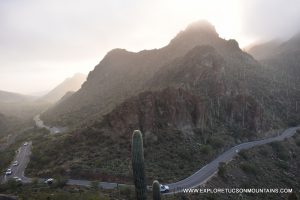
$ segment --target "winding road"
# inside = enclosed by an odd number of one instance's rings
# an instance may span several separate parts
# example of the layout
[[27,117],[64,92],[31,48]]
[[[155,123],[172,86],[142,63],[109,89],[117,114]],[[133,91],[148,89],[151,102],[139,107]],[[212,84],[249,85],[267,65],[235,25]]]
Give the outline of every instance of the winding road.
[[56,134],[65,132],[67,129],[67,127],[52,127],[46,126],[42,120],[40,119],[40,115],[36,115],[33,119],[35,123],[38,128],[44,128],[50,131],[51,134]]
[[[183,189],[192,188],[198,187],[206,182],[213,176],[217,173],[219,164],[221,162],[228,162],[232,160],[236,156],[240,150],[252,148],[252,147],[262,145],[276,141],[281,141],[294,135],[299,127],[293,127],[287,129],[278,136],[256,141],[248,142],[237,145],[224,152],[215,159],[190,176],[178,182],[166,184],[169,186],[170,190],[168,194],[173,194],[182,192]],[[29,142],[27,146],[21,146],[15,160],[19,161],[19,166],[15,167],[11,167],[14,175],[10,175],[11,177],[16,176],[20,177],[23,182],[30,182],[32,179],[24,177],[24,172],[27,165],[29,161],[30,154],[31,142]],[[92,181],[83,180],[79,180],[69,179],[67,184],[72,185],[87,186],[91,186]],[[123,185],[123,184],[103,182],[99,182],[99,187],[102,187],[104,189],[111,189],[116,188]]]
[[215,159],[187,178],[177,182],[168,184],[170,191],[169,193],[172,194],[182,192],[183,189],[194,188],[199,186],[203,184],[207,181],[214,175],[217,173],[220,161],[221,162],[228,162],[234,158],[238,153],[241,150],[245,149],[249,149],[255,146],[263,145],[269,143],[276,141],[281,141],[294,135],[295,134],[298,127],[293,127],[287,129],[280,135],[266,139],[255,141],[243,143],[233,147],[228,150],[224,152]]

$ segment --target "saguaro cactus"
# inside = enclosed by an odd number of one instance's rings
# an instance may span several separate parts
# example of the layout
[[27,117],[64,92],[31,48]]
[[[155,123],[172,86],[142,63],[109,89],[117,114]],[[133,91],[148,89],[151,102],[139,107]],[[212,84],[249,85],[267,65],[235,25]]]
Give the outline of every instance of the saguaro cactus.
[[143,142],[142,135],[140,131],[136,129],[133,133],[132,138],[132,165],[134,181],[136,193],[137,200],[146,200],[147,198],[147,192],[145,176],[144,167],[144,159]]
[[152,185],[153,199],[154,200],[161,200],[160,185],[158,181],[156,180],[155,180]]

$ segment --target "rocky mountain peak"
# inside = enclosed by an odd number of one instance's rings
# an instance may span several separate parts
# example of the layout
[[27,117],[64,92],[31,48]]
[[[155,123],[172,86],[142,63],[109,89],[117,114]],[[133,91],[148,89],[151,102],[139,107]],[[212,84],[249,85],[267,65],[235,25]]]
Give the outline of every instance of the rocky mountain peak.
[[185,28],[185,32],[202,32],[213,33],[217,35],[218,35],[216,31],[214,26],[209,22],[206,20],[198,20],[200,21],[196,21],[188,25],[186,29]]
[[183,31],[179,32],[176,37],[172,40],[170,44],[174,44],[172,45],[186,43],[190,41],[196,42],[199,41],[207,40],[209,42],[212,40],[218,39],[219,37],[218,33],[216,32],[215,27],[208,22],[209,21],[202,20],[201,21],[197,21],[187,26],[187,28]]

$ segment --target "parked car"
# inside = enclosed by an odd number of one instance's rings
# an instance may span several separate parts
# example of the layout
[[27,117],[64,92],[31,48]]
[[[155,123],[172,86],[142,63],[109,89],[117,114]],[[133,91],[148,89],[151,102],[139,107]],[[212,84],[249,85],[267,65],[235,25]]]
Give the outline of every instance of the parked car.
[[22,182],[22,179],[16,176],[12,178],[17,182]]
[[54,179],[53,178],[49,178],[45,180],[44,183],[50,185],[54,182]]
[[14,161],[13,164],[13,166],[17,166],[19,164],[18,161]]
[[169,192],[169,186],[160,184],[160,192],[163,193]]
[[6,170],[5,175],[11,175],[12,174],[12,170],[11,169],[7,169],[7,172]]
[[26,142],[25,141],[24,146],[27,146],[28,144],[28,142]]

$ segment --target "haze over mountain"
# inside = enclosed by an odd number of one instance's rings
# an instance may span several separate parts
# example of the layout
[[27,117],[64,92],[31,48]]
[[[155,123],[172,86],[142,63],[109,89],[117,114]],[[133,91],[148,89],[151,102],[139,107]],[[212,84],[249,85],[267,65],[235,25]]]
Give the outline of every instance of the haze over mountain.
[[4,91],[0,91],[0,113],[2,113],[7,116],[21,119],[25,120],[31,120],[34,115],[38,113],[43,109],[45,108],[46,104],[41,102],[37,102],[37,97],[24,95],[11,92]]
[[251,46],[246,48],[246,50],[249,54],[253,55],[255,59],[259,60],[263,60],[269,58],[275,54],[276,54],[278,49],[282,42],[278,40],[273,40],[268,42],[251,45]]
[[25,101],[26,102],[33,101],[35,98],[33,96],[29,96],[16,93],[11,92],[3,91],[0,90],[0,103],[21,103]]
[[[274,68],[267,68],[241,49],[235,40],[227,40],[220,38],[212,25],[205,21],[201,21],[192,24],[182,31],[166,46],[160,49],[146,50],[135,53],[120,49],[111,50],[88,76],[87,80],[79,90],[73,94],[68,96],[46,111],[41,117],[52,125],[67,125],[70,129],[69,134],[50,142],[39,144],[44,147],[36,154],[48,156],[40,159],[35,159],[31,164],[30,173],[34,175],[45,176],[51,168],[53,174],[59,172],[64,175],[83,178],[102,177],[111,174],[124,180],[130,176],[128,168],[129,163],[131,134],[133,130],[138,129],[144,132],[147,173],[150,179],[158,176],[162,180],[169,181],[176,173],[177,180],[196,170],[223,150],[243,141],[255,140],[266,136],[268,130],[300,122],[297,100],[300,94],[296,85],[289,85],[285,78],[274,81],[272,75]],[[43,168],[38,167],[40,162],[45,162]],[[64,167],[58,167],[58,163],[65,163]],[[180,167],[173,164],[180,163]],[[93,162],[96,158],[97,163]]]
[[68,78],[61,83],[45,95],[39,100],[45,101],[50,103],[54,103],[58,101],[60,99],[68,92],[76,92],[86,80],[86,75],[78,73],[72,77]]
[[251,53],[254,56],[258,57],[264,65],[268,66],[272,71],[273,80],[279,80],[286,79],[289,85],[294,86],[292,87],[297,88],[296,85],[300,83],[299,75],[300,69],[300,32],[288,40],[280,43],[275,41],[268,43],[262,44],[256,47],[254,47],[247,52]]
[[[239,60],[246,56],[246,62],[256,62],[246,54],[239,50],[237,42],[233,40],[228,41],[219,38],[213,26],[206,21],[199,21],[188,26],[186,30],[182,31],[166,46],[160,49],[146,50],[136,53],[127,51],[123,49],[115,49],[109,52],[88,76],[87,81],[83,84],[82,88],[66,101],[50,109],[43,115],[44,119],[50,120],[55,123],[61,123],[74,124],[85,119],[94,118],[94,114],[100,117],[104,114],[112,110],[115,106],[136,93],[144,90],[148,88],[147,82],[151,80],[154,74],[168,63],[175,59],[183,56],[194,47],[198,45],[210,45],[218,49],[218,52],[236,65],[240,62]],[[233,60],[232,56],[237,56]],[[81,113],[80,115],[74,113]]]
[[[299,200],[300,175],[300,0],[225,0],[187,0],[183,1],[165,0],[135,0],[112,1],[96,0],[0,1],[0,199],[10,195],[13,199],[92,200],[143,199],[147,194],[147,199],[180,200],[225,200],[232,199],[255,200],[261,199],[278,200]],[[225,187],[226,191],[201,193],[197,188],[217,190]],[[157,186],[154,180],[160,181]]]

